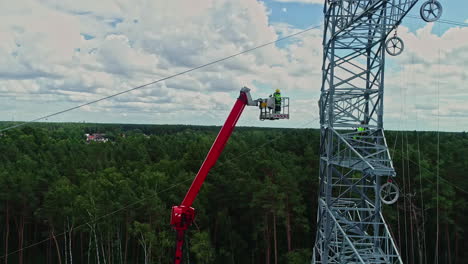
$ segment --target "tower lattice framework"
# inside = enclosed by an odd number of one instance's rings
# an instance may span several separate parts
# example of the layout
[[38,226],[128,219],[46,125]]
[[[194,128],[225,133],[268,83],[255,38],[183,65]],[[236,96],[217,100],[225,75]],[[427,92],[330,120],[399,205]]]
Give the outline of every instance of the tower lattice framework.
[[419,0],[325,0],[324,12],[325,18],[324,29],[322,79],[321,96],[319,101],[321,133],[320,158],[320,179],[316,241],[313,253],[313,263],[403,263],[381,211],[381,201],[379,195],[381,185],[396,175],[384,135],[383,122],[384,71],[385,57],[385,41],[390,32],[398,26],[403,18]]

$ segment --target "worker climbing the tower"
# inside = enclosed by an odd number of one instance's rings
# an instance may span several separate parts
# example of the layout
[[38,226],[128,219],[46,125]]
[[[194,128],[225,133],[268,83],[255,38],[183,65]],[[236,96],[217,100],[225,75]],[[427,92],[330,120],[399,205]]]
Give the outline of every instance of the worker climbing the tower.
[[359,139],[363,136],[365,135],[366,128],[363,126],[367,123],[365,121],[361,121],[360,123],[360,127],[359,125],[356,130],[357,132],[357,133],[353,138],[354,140],[358,140]]
[[274,94],[273,95],[275,99],[275,113],[281,113],[281,96],[280,89],[276,89]]
[[358,127],[357,130],[358,131],[360,136],[364,136],[366,130],[364,126],[366,123],[365,121],[361,121],[361,126]]

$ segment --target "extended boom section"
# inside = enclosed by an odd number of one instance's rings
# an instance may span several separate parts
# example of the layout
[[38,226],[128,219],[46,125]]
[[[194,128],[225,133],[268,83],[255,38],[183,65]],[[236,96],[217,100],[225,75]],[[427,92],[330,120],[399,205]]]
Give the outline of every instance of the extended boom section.
[[316,241],[313,254],[313,263],[402,263],[399,253],[381,213],[381,186],[396,175],[385,138],[383,126],[384,67],[385,59],[385,41],[389,33],[398,26],[405,15],[416,4],[417,0],[326,0],[324,10],[325,18],[323,47],[324,51],[321,96],[319,101],[321,133],[320,160],[320,184]]
[[243,88],[230,113],[207,155],[180,206],[172,206],[171,224],[177,233],[176,238],[176,250],[174,262],[175,264],[179,264],[182,262],[182,258],[184,239],[184,233],[192,223],[195,217],[195,209],[191,207],[209,171],[215,164],[221,153],[245,107],[251,100],[248,88]]
[[245,87],[241,89],[240,94],[235,103],[223,126],[217,136],[198,172],[193,181],[191,186],[187,192],[185,197],[180,205],[172,207],[171,218],[171,225],[176,231],[176,246],[174,262],[176,264],[182,263],[183,251],[185,232],[193,222],[195,218],[195,210],[192,205],[198,194],[207,176],[211,169],[216,163],[235,127],[246,105],[247,106],[258,106],[260,110],[260,120],[272,120],[289,119],[289,97],[278,97],[260,98],[252,101],[249,88]]

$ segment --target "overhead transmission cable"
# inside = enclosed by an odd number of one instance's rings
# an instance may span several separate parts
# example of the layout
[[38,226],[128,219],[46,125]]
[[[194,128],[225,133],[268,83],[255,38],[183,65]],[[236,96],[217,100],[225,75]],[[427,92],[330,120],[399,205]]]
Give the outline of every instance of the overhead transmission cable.
[[424,256],[422,260],[423,264],[426,259],[427,261],[427,250],[426,239],[425,218],[425,205],[423,196],[422,177],[421,157],[420,150],[420,142],[419,135],[420,134],[416,133],[417,141],[418,162],[419,180],[419,185],[421,204],[422,229],[423,230],[422,235],[422,240]]
[[[117,213],[128,208],[140,203],[145,200],[170,190],[192,179],[193,178],[191,178],[184,180],[154,194],[136,201],[125,206],[108,213],[95,218],[92,220],[72,228],[73,230],[78,229],[97,222],[101,220]],[[4,259],[6,257],[25,250],[36,246],[49,241],[53,237],[49,237],[21,248],[10,252],[5,252],[5,254],[0,257],[0,259]],[[67,230],[54,236],[56,238],[66,234],[72,230]]]
[[[410,248],[410,255],[411,263],[415,263],[414,258],[414,244],[413,219],[412,215],[414,208],[412,190],[411,185],[412,181],[411,180],[411,176],[410,165],[408,161],[405,162],[406,167],[407,193],[407,199],[409,220]],[[405,133],[406,143],[406,157],[409,158],[409,154],[408,125],[409,121],[408,112],[408,103],[407,105],[408,91],[409,89],[405,89],[404,95],[405,114],[406,118],[405,123],[406,129]],[[409,87],[409,76],[407,71],[408,78],[406,84],[407,88]]]
[[[405,139],[404,134],[405,133],[401,132],[401,153],[400,151],[401,159],[401,177],[403,185],[403,192],[405,195],[403,195],[403,222],[402,220],[404,231],[404,238],[400,239],[404,241],[404,248],[405,260],[409,260],[408,232],[407,215],[407,206],[408,196],[405,194],[408,193],[407,189],[406,180],[407,176],[406,171],[405,160],[404,162],[405,154],[404,147]],[[405,109],[405,96],[403,90],[404,86],[407,86],[408,82],[406,71],[404,71],[402,75],[403,75],[403,81],[399,83],[400,91],[400,120],[399,124],[402,131],[404,122],[403,118],[406,114]],[[401,73],[402,66],[400,65],[400,71]]]
[[[126,90],[104,97],[73,107],[69,108],[44,116],[28,121],[2,129],[0,129],[0,132],[23,126],[27,124],[35,122],[55,116],[89,105],[115,97],[124,94],[170,79],[220,62],[233,58],[238,56],[273,44],[307,32],[313,29],[319,28],[322,25],[317,25],[297,32],[257,46],[231,55],[196,67],[150,82],[130,89]],[[151,196],[143,198],[137,201],[111,212],[96,218],[88,222],[78,226],[72,229],[77,229],[103,219],[141,202],[154,196],[155,195],[162,193],[176,187],[181,184],[193,179],[189,177],[189,179],[182,181],[167,188]],[[0,256],[0,260],[8,256],[43,243],[48,241],[52,238],[47,238],[9,253],[5,251],[5,255]],[[267,142],[262,146],[266,145],[280,138],[282,135]],[[304,127],[319,119],[316,117],[315,119],[303,125]],[[234,159],[256,150],[254,149],[240,155]],[[70,231],[68,230],[55,236],[61,236]]]
[[[448,20],[444,19],[440,19],[436,21],[433,22],[438,23],[453,25],[463,27],[468,27],[468,23],[466,23],[458,21]],[[415,19],[421,19],[421,17],[416,15],[412,15],[408,14],[407,17]]]
[[27,124],[39,121],[68,112],[74,110],[102,101],[124,94],[158,83],[167,80],[174,78],[178,76],[186,74],[190,72],[198,70],[212,65],[238,56],[276,43],[310,31],[310,30],[319,28],[322,25],[316,25],[289,35],[274,40],[254,47],[219,59],[179,72],[157,80],[129,89],[107,96],[91,101],[69,108],[50,114],[34,119],[1,129],[0,128],[0,132],[23,126]]
[[[192,177],[189,178],[181,181],[167,188],[148,196],[126,205],[122,207],[111,212],[107,213],[95,218],[92,220],[74,227],[56,235],[55,234],[55,238],[62,236],[68,233],[72,230],[75,230],[89,225],[94,224],[108,217],[128,208],[136,205],[148,199],[155,197],[155,196],[168,191],[176,187],[193,179]],[[281,134],[273,139],[268,140],[264,143],[241,154],[233,158],[226,160],[231,161],[236,160],[245,155],[249,153],[261,150],[265,146],[283,137],[285,134]],[[33,247],[37,246],[50,240],[53,237],[49,237],[21,248],[10,252],[5,252],[5,255],[0,256],[0,260],[6,257],[17,253]],[[301,128],[306,128],[306,127],[319,119],[319,117],[316,117],[309,121],[298,127]],[[227,162],[217,166],[217,168],[224,166],[222,165],[227,164]]]
[[[420,143],[419,134],[417,130],[419,130],[419,121],[418,110],[415,111],[416,117],[416,122],[415,122],[417,127],[416,132],[417,147],[418,159],[419,184],[419,190],[421,206],[422,229],[422,238],[423,255],[421,261],[423,263],[427,262],[427,252],[426,235],[425,220],[426,222],[425,211],[425,204],[423,194],[422,173],[421,164],[421,160]],[[410,76],[414,76],[414,68],[412,65],[410,68]],[[411,57],[411,62],[414,66],[415,57],[414,53]],[[418,98],[419,97],[415,96],[416,103],[418,103]],[[408,155],[408,162],[411,161]],[[419,233],[419,226],[418,231]]]
[[[0,132],[23,126],[27,124],[39,121],[71,111],[102,101],[124,94],[173,78],[180,76],[199,69],[207,67],[212,65],[264,47],[296,36],[320,27],[320,24],[277,39],[243,51],[216,60],[169,76],[129,89],[107,96],[91,101],[69,108],[47,115],[28,121],[17,124],[6,128],[0,129]],[[160,194],[178,186],[179,185],[192,179],[192,177],[171,186],[151,196],[143,198],[137,201],[107,214],[101,216],[93,220],[78,226],[72,229],[77,229],[86,225],[96,222],[143,201],[150,198],[156,194]],[[0,259],[13,254],[35,246],[50,240],[50,238],[45,239],[4,255],[0,257]],[[464,27],[468,27],[468,23],[442,19],[438,19],[437,23],[441,23]],[[452,186],[468,194],[468,191],[464,190],[457,186],[451,184],[451,183],[440,176],[437,170],[437,182],[440,178]],[[265,145],[280,138],[282,135],[271,140],[264,144]],[[420,19],[420,17],[412,15],[407,15],[407,17],[418,19]],[[244,155],[254,150],[251,150],[240,155],[234,159]],[[55,237],[63,235],[68,231],[63,232]],[[408,160],[420,166],[420,164],[413,161],[408,159]],[[317,118],[310,122],[311,123],[318,119]],[[421,167],[427,170],[427,168]]]
[[[395,134],[393,149],[391,156],[395,157],[398,139],[398,135],[403,133],[402,132],[402,126],[401,128],[402,122],[403,110],[403,106],[402,104],[403,100],[400,100],[401,105],[400,106],[400,113],[398,125],[399,128]],[[402,237],[401,233],[400,216],[400,202],[396,203],[397,209],[397,220],[398,240],[398,244],[400,252],[401,254],[402,252]],[[398,82],[400,89],[400,97],[402,97],[402,87],[403,83],[402,76],[404,74],[400,74],[399,77],[399,82]],[[401,64],[398,65],[400,73],[402,71],[402,67]],[[404,183],[404,177],[402,177],[403,181],[403,185]],[[402,201],[406,201],[403,195],[404,200]],[[406,254],[406,249],[405,252]]]
[[[437,174],[436,183],[436,213],[437,211],[436,220],[437,224],[436,231],[436,240],[435,259],[435,263],[438,264],[439,262],[439,246],[440,224],[440,203],[439,205],[440,199],[440,182],[439,178],[440,162],[440,81],[441,51],[439,45],[438,54],[438,67],[437,90],[437,145],[437,159],[436,176]],[[438,25],[438,30],[440,35],[440,25]]]
[[[166,77],[129,89],[107,96],[91,101],[69,108],[47,115],[11,126],[1,129],[0,128],[0,132],[23,126],[27,124],[39,121],[68,112],[74,110],[102,101],[127,93],[173,78],[217,63],[221,62],[258,49],[293,37],[304,33],[309,31],[320,27],[320,25],[317,25],[277,39],[246,50],[242,51],[220,59],[195,67],[189,69]],[[468,27],[468,23],[461,22],[450,20],[439,19],[436,23],[442,23],[465,27]],[[407,17],[416,19],[420,19],[420,17],[415,15],[407,15]]]
[[[466,190],[456,185],[455,185],[443,177],[439,175],[437,178],[440,180],[444,181],[445,183],[453,188],[458,190],[466,194],[468,194],[468,190]],[[421,167],[419,168],[426,170],[427,172],[432,173],[433,171],[427,168],[420,165],[421,164],[417,162],[410,159],[408,160],[415,165],[417,165]],[[424,179],[430,182],[430,183],[434,184],[435,183],[426,178]]]

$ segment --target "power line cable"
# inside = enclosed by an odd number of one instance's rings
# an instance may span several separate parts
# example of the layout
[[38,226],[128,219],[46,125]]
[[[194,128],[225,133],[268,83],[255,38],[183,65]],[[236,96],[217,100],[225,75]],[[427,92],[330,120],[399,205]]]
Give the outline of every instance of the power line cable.
[[[407,210],[408,196],[406,195],[403,196],[404,200],[403,206],[404,212],[404,222],[405,248],[405,252],[406,260],[409,261],[409,252],[410,248],[408,244],[408,233],[407,214],[408,208]],[[407,183],[406,185],[407,180],[405,179],[409,177],[409,175],[406,171],[406,168],[404,160],[405,158],[405,153],[404,146],[405,140],[404,135],[402,132],[401,139],[401,143],[402,171],[403,192],[408,194]],[[403,105],[404,101],[402,104]]]
[[313,29],[319,28],[322,25],[317,25],[280,38],[276,40],[268,42],[246,50],[242,51],[220,59],[215,60],[205,64],[194,67],[189,69],[154,81],[126,90],[107,96],[85,103],[69,108],[47,115],[28,121],[2,129],[0,129],[0,132],[23,126],[27,124],[35,122],[55,116],[93,104],[102,101],[124,94],[158,83],[167,80],[174,78],[178,76],[186,74],[199,69],[207,67],[212,65],[238,56],[276,43],[299,35],[307,32]]
[[[438,23],[447,24],[463,27],[468,27],[468,23],[461,22],[457,21],[442,19],[440,19],[434,22]],[[407,17],[415,19],[420,19],[422,20],[420,16],[414,15],[407,15]]]
[[[278,39],[255,47],[217,60],[180,72],[142,85],[117,93],[91,101],[83,104],[60,111],[12,126],[0,130],[0,132],[23,126],[27,124],[35,122],[55,116],[89,105],[115,97],[127,93],[173,78],[223,61],[227,60],[252,51],[301,34],[320,27],[320,25],[318,25],[286,36]],[[73,229],[81,228],[84,225],[96,222],[102,219],[134,205],[151,197],[146,197],[141,200],[128,205],[105,215],[99,217],[85,224],[79,226]],[[436,22],[460,26],[468,27],[468,23],[440,19]],[[49,238],[23,248],[0,257],[0,259],[15,253],[50,240]],[[156,194],[158,194],[167,191],[191,179],[190,178],[168,188]],[[468,192],[454,185],[452,186],[468,194]],[[437,180],[440,178],[450,184],[452,184],[441,177],[437,174]],[[408,17],[421,19],[419,17],[411,15],[407,15]],[[265,145],[279,138],[275,138],[264,144]],[[65,232],[63,233],[56,236],[59,236],[65,234]],[[247,154],[248,153],[244,153],[240,156]]]
[[422,260],[423,264],[427,258],[427,251],[425,222],[425,205],[423,196],[422,177],[421,162],[420,147],[420,143],[419,134],[417,133],[416,132],[417,142],[418,159],[419,181],[420,195],[421,203],[421,207],[422,227],[423,231],[422,235],[423,243],[423,248],[424,256]]
[[[440,182],[439,178],[440,162],[440,79],[441,51],[439,46],[438,53],[438,68],[437,91],[437,164],[436,171],[437,175],[436,182],[436,220],[437,224],[436,231],[436,240],[435,259],[435,263],[438,264],[439,262],[438,257],[439,259],[439,249],[440,219],[440,204],[439,206],[440,200]],[[440,23],[438,26],[439,33],[440,35]]]
[[[60,111],[25,122],[5,128],[0,130],[0,132],[23,126],[30,123],[45,119],[71,111],[89,105],[105,100],[127,93],[146,87],[150,85],[176,77],[223,61],[224,61],[235,57],[264,47],[293,37],[307,32],[320,27],[320,24],[286,36],[270,42],[243,51],[190,69],[185,71],[180,72],[133,88],[88,102],[83,104]],[[137,201],[107,214],[101,216],[93,220],[78,226],[73,229],[77,229],[96,222],[141,202],[173,188],[192,179],[191,177],[151,196],[143,198]],[[35,246],[50,240],[50,238],[45,239],[4,255],[0,256],[0,260],[5,257]],[[233,159],[236,159],[253,151],[260,149],[258,148],[247,151]],[[282,134],[280,136],[269,141],[260,146],[261,147],[266,145],[282,137]],[[319,119],[315,117],[315,119],[303,125],[303,127]],[[64,235],[71,230],[69,230],[55,236],[55,237]]]
[[[161,191],[147,197],[143,198],[111,212],[100,216],[92,220],[77,226],[72,229],[78,229],[83,227],[87,225],[93,224],[103,219],[119,212],[125,209],[133,206],[145,200],[170,190],[192,179],[190,178],[175,184]],[[11,252],[7,253],[4,255],[0,257],[0,259],[2,259],[13,254],[17,253],[36,246],[52,239],[50,236],[49,238],[47,238],[37,242]],[[68,230],[56,235],[55,234],[55,238],[63,235],[71,231],[69,230]]]
[[[409,261],[409,252],[408,239],[407,208],[408,199],[407,195],[403,195],[403,225],[404,239],[405,259],[407,261]],[[403,74],[403,81],[399,84],[400,90],[400,120],[401,128],[403,131],[404,122],[403,116],[406,116],[405,101],[405,96],[403,90],[408,85],[407,70]],[[404,144],[405,142],[405,135],[402,130],[401,135],[401,146],[400,150],[401,160],[401,177],[403,185],[403,193],[407,193],[407,179],[406,181],[407,176],[405,162],[404,158],[405,158]]]
[[[423,232],[422,233],[422,244],[424,255],[423,255],[421,260],[423,263],[427,262],[427,246],[426,242],[425,213],[425,206],[423,194],[422,179],[421,160],[420,143],[419,134],[416,129],[416,132],[418,160],[419,184],[421,208],[422,228]],[[416,116],[416,122],[415,122],[418,129],[419,129],[419,120],[418,111],[417,108],[415,112]],[[411,76],[414,76],[414,68],[412,65],[410,68]],[[415,55],[414,57],[414,53],[411,58],[412,64],[413,65],[414,65]],[[418,102],[418,98],[416,95],[414,99],[415,99],[416,103]],[[408,155],[408,160],[410,160],[409,157]]]
[[[468,194],[468,190],[466,190],[452,183],[443,177],[439,175],[437,178],[445,182],[450,186],[466,194]],[[410,159],[409,158],[409,162],[413,163],[413,164],[417,165],[421,168],[427,171],[428,172],[432,173],[433,171],[425,167],[421,166],[421,164]],[[435,183],[431,181],[430,180],[426,178],[424,179],[430,182],[431,183]]]
[[[397,132],[396,130],[393,151],[390,157],[394,157],[396,153],[396,149],[398,140],[398,136],[400,133],[402,138],[402,133],[401,129],[402,123],[403,110],[403,106],[401,103],[400,108],[400,119],[398,123],[399,128]],[[400,251],[401,254],[402,252],[402,237],[401,233],[400,216],[400,206],[398,202],[397,204],[397,219],[398,239],[398,244]],[[399,74],[399,82],[398,82],[400,89],[400,96],[401,98],[400,103],[404,102],[403,101],[402,94],[402,86],[403,82],[402,78],[403,74]],[[402,69],[401,63],[399,66],[399,70],[401,73]],[[406,198],[404,198],[404,203],[405,205]],[[402,176],[403,182],[404,185],[404,179]],[[405,252],[406,254],[406,249]]]
[[[184,180],[179,182],[171,186],[152,195],[147,196],[142,198],[138,200],[106,214],[100,216],[92,220],[77,226],[71,229],[78,229],[91,224],[94,224],[101,220],[117,213],[123,210],[133,206],[146,200],[155,197],[155,196],[168,191],[176,187],[193,179],[193,177]],[[235,157],[227,160],[227,161],[231,161],[236,160],[245,155],[254,151],[258,151],[263,147],[279,139],[285,135],[281,134],[274,138],[269,140],[261,145],[251,149]],[[7,253],[0,257],[0,259],[4,259],[6,257],[25,250],[36,246],[49,241],[52,237],[47,238],[31,244],[20,249]],[[310,121],[305,123],[300,127],[304,128],[310,124],[311,124],[319,119],[319,117],[315,117]],[[72,230],[70,229],[54,236],[55,238],[66,234]],[[228,163],[224,163],[217,166],[218,168]]]
[[[320,27],[320,24],[295,33],[286,36],[270,42],[266,43],[260,45],[214,61],[168,76],[133,88],[88,102],[77,106],[66,109],[47,115],[28,121],[17,124],[0,130],[0,132],[23,126],[29,123],[35,122],[55,116],[86,106],[105,100],[127,93],[164,81],[208,66],[221,62],[258,49],[293,37],[304,33],[309,31]],[[448,24],[465,27],[468,27],[468,23],[461,22],[450,20],[439,19],[435,22]],[[418,16],[414,15],[407,15],[407,17],[417,19],[422,19]]]
[[[406,198],[408,199],[409,218],[410,230],[410,251],[411,263],[415,263],[414,256],[414,237],[413,226],[414,228],[412,214],[414,209],[413,202],[413,197],[414,196],[410,195]],[[405,133],[406,143],[406,157],[410,158],[409,157],[410,153],[409,155],[408,124],[409,119],[408,114],[408,106],[407,101],[408,95],[407,93],[409,89],[405,89],[405,94],[404,101],[406,117],[405,123],[406,129]],[[406,168],[408,189],[408,193],[412,193],[411,184],[411,176],[410,165],[408,161],[406,161]],[[409,86],[409,82],[408,80],[406,84],[408,88]]]

